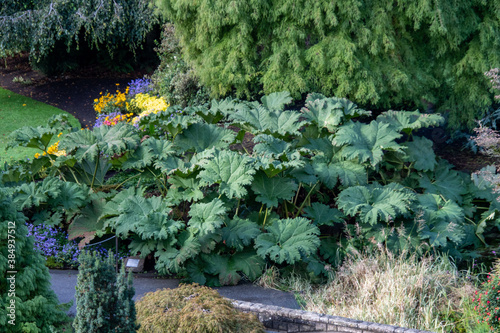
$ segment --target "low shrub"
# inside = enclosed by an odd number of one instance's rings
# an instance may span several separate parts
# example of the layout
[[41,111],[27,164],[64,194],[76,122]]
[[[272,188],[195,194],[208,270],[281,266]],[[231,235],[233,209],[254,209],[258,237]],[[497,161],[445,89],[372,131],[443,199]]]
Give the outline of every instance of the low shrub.
[[233,308],[229,300],[224,299],[213,289],[195,284],[184,284],[175,289],[165,289],[146,294],[136,305],[137,311],[137,319],[141,326],[138,332],[171,333],[195,332],[200,333],[222,332],[227,333],[232,332],[245,333],[264,332],[263,326],[254,315],[240,312]]

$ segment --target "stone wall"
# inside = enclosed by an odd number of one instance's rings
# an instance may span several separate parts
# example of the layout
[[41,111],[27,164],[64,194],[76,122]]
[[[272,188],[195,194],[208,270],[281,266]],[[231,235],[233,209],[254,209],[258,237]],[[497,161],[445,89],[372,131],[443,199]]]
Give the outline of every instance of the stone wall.
[[306,311],[289,309],[280,307],[241,301],[231,300],[234,306],[241,311],[246,312],[254,313],[264,325],[269,332],[277,332],[281,333],[290,332],[314,332],[318,333],[323,332],[333,333],[337,332],[366,333],[432,333],[430,332],[373,323],[350,319],[341,317],[325,315]]

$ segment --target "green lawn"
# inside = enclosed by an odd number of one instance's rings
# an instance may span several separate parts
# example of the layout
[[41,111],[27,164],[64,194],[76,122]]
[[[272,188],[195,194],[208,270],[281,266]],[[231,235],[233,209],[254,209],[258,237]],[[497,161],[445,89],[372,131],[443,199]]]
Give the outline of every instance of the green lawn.
[[[0,87],[0,163],[27,158],[32,158],[37,151],[31,148],[18,147],[5,151],[8,141],[8,137],[11,132],[23,126],[35,126],[46,125],[47,120],[53,115],[66,112],[57,108],[21,95],[11,92]],[[81,127],[79,121],[70,114],[70,119],[73,126]]]

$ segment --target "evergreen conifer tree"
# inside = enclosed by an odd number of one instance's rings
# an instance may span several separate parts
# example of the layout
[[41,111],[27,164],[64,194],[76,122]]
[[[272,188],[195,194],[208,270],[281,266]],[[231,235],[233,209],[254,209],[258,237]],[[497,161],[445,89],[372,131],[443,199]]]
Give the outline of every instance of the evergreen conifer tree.
[[211,89],[213,95],[221,96],[234,92],[239,95],[254,95],[262,91],[266,94],[286,90],[296,98],[308,92],[319,92],[328,96],[346,97],[358,104],[371,108],[411,108],[425,106],[424,100],[435,104],[441,111],[450,110],[450,122],[452,126],[474,125],[474,118],[479,116],[493,103],[489,85],[483,74],[490,69],[500,65],[500,2],[479,0],[302,0],[244,1],[222,0],[155,0],[165,16],[174,23],[188,63],[193,66],[202,83]]
[[6,190],[0,188],[0,317],[0,332],[36,332],[47,333],[52,332],[53,326],[68,320],[63,308],[59,304],[57,297],[51,288],[49,271],[45,266],[43,256],[35,250],[33,237],[27,237],[28,230],[25,224],[25,216],[16,210],[11,197]]
[[115,332],[126,333],[135,332],[138,327],[135,323],[136,319],[135,305],[132,299],[134,295],[134,290],[132,286],[132,275],[125,276],[125,268],[122,266],[119,274],[116,274],[113,253],[108,254],[110,255],[103,261],[95,252],[92,254],[84,252],[79,256],[79,271],[76,292],[77,313],[73,325],[75,332],[79,333],[108,332]]

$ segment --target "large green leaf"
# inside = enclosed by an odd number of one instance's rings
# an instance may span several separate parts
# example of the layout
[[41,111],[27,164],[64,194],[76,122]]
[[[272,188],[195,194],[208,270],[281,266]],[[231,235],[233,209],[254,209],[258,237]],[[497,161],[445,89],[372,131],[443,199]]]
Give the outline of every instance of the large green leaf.
[[[330,132],[334,132],[340,124],[354,117],[362,115],[370,115],[369,111],[358,109],[356,105],[347,99],[339,98],[326,98],[319,95],[310,95],[306,101],[306,104],[302,111],[306,119],[317,126],[320,129],[325,128]],[[311,97],[320,97],[314,99]]]
[[318,178],[327,188],[331,189],[335,187],[339,181],[344,186],[363,185],[367,183],[367,174],[365,168],[359,164],[351,161],[329,162],[325,161],[321,156],[317,158],[313,158],[312,165],[315,174]]
[[249,185],[252,181],[255,170],[251,163],[252,161],[249,157],[233,151],[220,151],[216,150],[214,153],[212,158],[200,162],[203,168],[198,177],[201,181],[201,185],[211,185],[217,183],[219,184],[219,193],[224,194],[229,198],[242,198],[248,193],[244,186]]
[[178,147],[183,151],[193,151],[198,153],[210,148],[218,148],[223,149],[228,148],[230,144],[234,141],[236,134],[235,132],[229,129],[225,129],[213,124],[195,123],[190,126],[175,138],[174,145]]
[[259,133],[284,135],[291,134],[299,134],[299,129],[303,126],[304,122],[300,120],[300,113],[292,111],[285,111],[271,110],[261,105],[252,105],[248,106],[244,105],[237,106],[238,111],[233,114],[231,114],[229,118],[237,124],[245,125],[244,128],[249,130],[254,134],[261,134]]
[[149,138],[144,140],[136,150],[130,153],[130,156],[125,160],[121,166],[122,169],[131,169],[129,168],[143,169],[147,166],[152,165],[155,160],[162,159],[162,160],[175,153],[173,145],[170,141],[165,140],[161,140],[153,138]]
[[13,197],[13,201],[17,206],[19,210],[30,208],[34,206],[37,207],[46,202],[51,198],[56,198],[61,194],[60,185],[61,181],[54,177],[47,177],[40,183],[25,183],[18,187]]
[[56,207],[63,210],[68,214],[69,213],[77,210],[85,205],[89,198],[90,192],[89,188],[84,185],[80,185],[70,182],[61,182],[60,187],[59,185],[60,193],[50,202],[50,206]]
[[433,126],[438,126],[444,123],[444,118],[439,114],[422,114],[418,111],[395,111],[391,110],[382,113],[377,117],[377,121],[389,124],[393,129],[399,132],[403,131],[409,133],[413,130]]
[[54,129],[52,129],[40,126],[36,127],[30,127],[26,126],[16,130],[9,134],[9,141],[7,145],[7,149],[19,146],[23,147],[36,148],[42,150],[46,150],[52,138],[56,132]]
[[79,215],[75,217],[68,229],[68,239],[71,240],[76,238],[83,237],[79,244],[80,249],[86,244],[87,244],[98,234],[102,234],[104,226],[104,222],[99,220],[99,218],[103,211],[105,204],[105,199],[101,198],[91,200],[91,202],[81,210]]
[[228,208],[226,208],[221,200],[217,198],[208,203],[197,203],[192,205],[189,213],[190,219],[188,224],[195,235],[196,234],[202,236],[215,231],[215,230],[220,228],[223,223]]
[[389,124],[380,123],[376,121],[373,121],[368,125],[357,122],[351,122],[339,129],[334,139],[334,144],[338,146],[344,146],[341,152],[342,156],[348,159],[359,159],[359,162],[362,163],[368,160],[374,168],[383,160],[384,150],[402,151],[402,147],[396,143],[396,139],[401,137],[401,134],[390,128]]
[[278,138],[276,138],[270,135],[260,134],[255,137],[253,141],[256,143],[253,150],[256,161],[256,168],[261,168],[270,178],[289,168],[299,168],[304,166],[305,162],[302,158],[300,150],[294,149],[292,144]]
[[270,110],[278,110],[280,111],[284,109],[284,106],[292,102],[292,98],[289,93],[289,92],[284,91],[286,92],[276,92],[262,97],[261,100],[263,106]]
[[301,259],[301,255],[309,256],[315,252],[320,244],[319,236],[320,230],[315,226],[306,218],[294,218],[274,221],[271,226],[266,227],[267,233],[262,234],[257,237],[255,246],[257,250],[257,254],[264,259],[268,257],[273,261],[279,264],[285,262],[289,264],[293,264],[297,262]]
[[[145,198],[141,196],[129,196],[122,201],[119,206],[119,210],[120,214],[116,220],[114,227],[117,234],[127,238],[129,232],[134,232],[140,235],[144,230],[140,229],[149,224],[157,225],[167,224],[168,216],[171,210],[166,201],[159,197]],[[160,234],[157,238],[161,239]]]
[[167,194],[167,198],[171,203],[176,205],[183,201],[191,201],[195,202],[199,200],[203,199],[204,195],[200,188],[200,182],[195,176],[191,176],[186,178],[175,175],[169,176],[168,183],[172,186],[170,186]]
[[294,180],[290,178],[277,176],[270,178],[266,176],[262,171],[256,174],[252,183],[252,190],[257,194],[256,201],[266,204],[269,207],[277,207],[279,203],[279,200],[288,200],[292,199],[298,187],[298,186]]
[[384,186],[370,185],[372,186],[352,186],[342,191],[337,198],[338,207],[348,215],[354,216],[359,214],[361,221],[374,225],[381,221],[388,222],[399,216],[403,215],[409,212],[411,204],[415,199],[415,194],[395,183]]
[[451,199],[460,204],[462,203],[462,197],[467,191],[467,187],[462,177],[458,171],[452,170],[452,166],[444,160],[440,160],[433,173],[424,173],[420,179],[419,184],[423,189],[424,187],[426,193],[437,194],[442,194],[447,199]]
[[255,254],[255,251],[245,251],[243,252],[238,252],[233,255],[221,255],[217,254],[205,255],[202,257],[205,262],[204,269],[208,274],[217,275],[219,280],[220,285],[236,285],[241,279],[240,271],[252,280],[254,280],[261,274],[264,267],[264,260]]
[[178,246],[179,248],[171,246],[160,250],[156,253],[157,259],[156,267],[159,268],[166,272],[172,272],[177,273],[181,271],[185,262],[199,254],[201,246],[196,236],[188,230],[184,230],[179,234],[177,247]]
[[421,239],[429,239],[430,246],[441,247],[446,247],[448,238],[457,245],[465,238],[465,232],[463,227],[464,221],[464,211],[453,200],[444,200],[441,196],[434,194],[423,194],[418,197],[419,206],[423,211],[423,215],[420,219],[426,222],[420,231]]
[[234,248],[239,251],[243,250],[244,247],[249,246],[252,242],[261,232],[259,225],[255,222],[247,219],[243,219],[236,217],[232,218],[234,219],[227,220],[226,225],[222,230],[222,238],[226,245],[230,247]]
[[403,143],[402,145],[407,147],[406,152],[407,157],[408,161],[414,163],[413,166],[416,170],[423,170],[421,171],[433,170],[437,164],[436,156],[433,149],[433,142],[425,137],[419,137],[417,136],[413,138],[413,141]]
[[139,145],[140,141],[137,131],[133,126],[126,123],[119,123],[114,126],[103,126],[94,128],[92,131],[84,130],[71,133],[64,136],[59,145],[60,150],[64,149],[69,153],[75,152],[75,155],[78,160],[87,159],[92,160],[102,154],[106,156],[111,157],[117,154],[121,154],[127,151],[135,149]]
[[315,225],[327,225],[332,226],[336,223],[343,223],[345,218],[344,214],[337,209],[330,207],[324,204],[318,202],[314,202],[308,207],[304,208],[305,215],[304,216],[312,219]]

